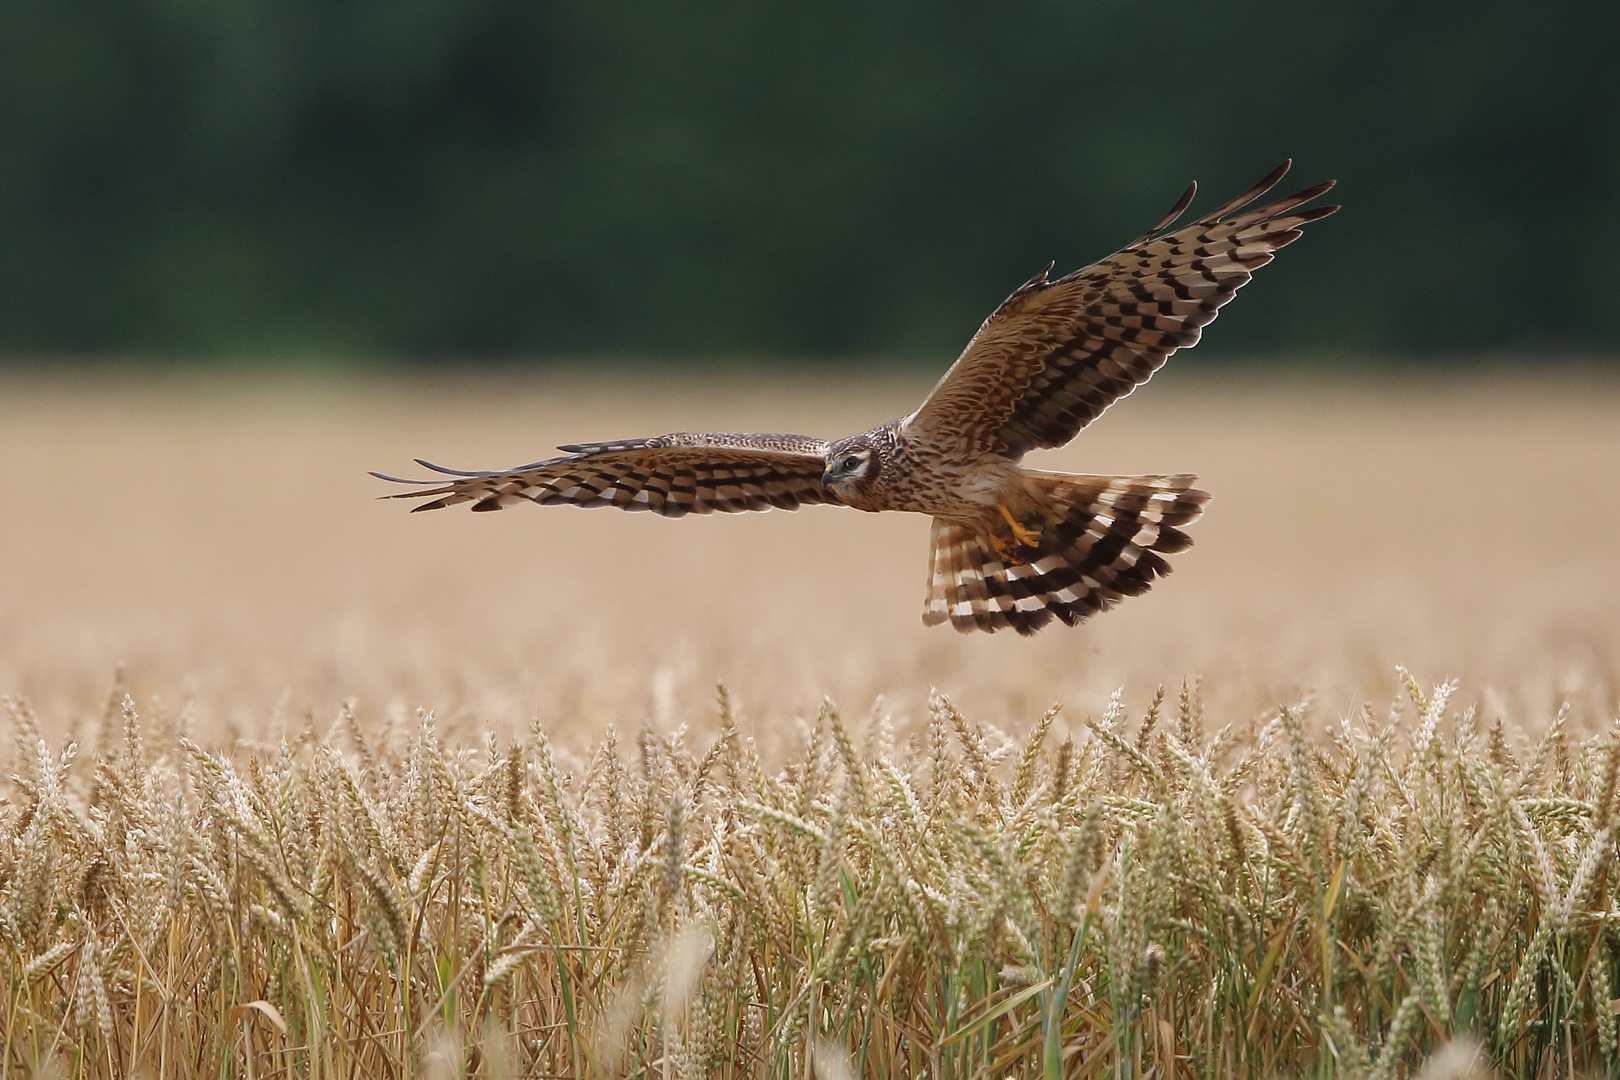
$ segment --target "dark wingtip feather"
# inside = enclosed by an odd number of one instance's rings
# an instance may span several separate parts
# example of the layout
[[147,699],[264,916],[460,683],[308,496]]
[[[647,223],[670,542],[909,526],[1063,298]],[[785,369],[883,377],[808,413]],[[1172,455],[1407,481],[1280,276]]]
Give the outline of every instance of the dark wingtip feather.
[[1301,190],[1291,197],[1298,199],[1303,202],[1317,197],[1335,188],[1337,184],[1337,179],[1329,179]]
[[1300,225],[1316,221],[1329,216],[1343,208],[1338,204],[1331,204],[1312,208],[1294,215]]
[[1340,208],[1336,206],[1325,208],[1313,208],[1293,214],[1294,209],[1333,189],[1337,181],[1325,181],[1276,200],[1245,214],[1250,220],[1263,220],[1273,222],[1285,219],[1292,225],[1304,224],[1324,217]]
[[[448,504],[447,500],[443,499],[439,499],[412,508],[411,512],[414,513],[445,508]],[[404,497],[402,496],[391,496],[394,497]]]
[[431,470],[442,474],[460,477],[480,477],[491,475],[488,471],[471,471],[454,469],[438,465],[423,459],[414,459],[416,463]]
[[1211,223],[1249,204],[1272,189],[1285,176],[1292,166],[1292,158],[1285,160],[1259,181],[1242,193],[1203,217],[1200,222]]
[[1193,201],[1197,191],[1197,182],[1193,181],[1174,205],[1159,221],[1148,230],[1144,238],[1152,236],[1167,228],[1175,222]]
[[[439,481],[430,480],[410,479],[397,477],[375,471],[368,471],[368,475],[393,483],[410,485],[425,486],[435,484]],[[413,497],[418,493],[404,493],[399,495],[392,495],[383,497]]]
[[1284,160],[1250,189],[1258,194],[1272,189],[1291,169],[1294,160],[1290,157]]

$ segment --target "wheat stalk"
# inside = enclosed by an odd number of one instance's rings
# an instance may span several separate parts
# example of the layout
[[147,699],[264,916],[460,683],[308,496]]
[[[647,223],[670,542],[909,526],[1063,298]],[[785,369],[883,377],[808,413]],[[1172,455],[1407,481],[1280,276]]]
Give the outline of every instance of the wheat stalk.
[[852,730],[834,704],[823,701],[794,756],[768,767],[722,691],[717,739],[644,729],[635,768],[621,761],[615,732],[579,760],[557,749],[537,724],[522,743],[445,744],[428,713],[367,722],[351,705],[339,713],[340,750],[315,735],[210,753],[167,721],[147,728],[126,690],[110,700],[94,767],[76,768],[74,746],[52,746],[24,702],[6,702],[17,739],[8,801],[0,804],[0,990],[7,1074],[55,1060],[73,1078],[157,1074],[182,1059],[211,1074],[385,1075],[489,1065],[519,1075],[802,1076],[815,1046],[836,1046],[857,1074],[1012,1077],[1144,1075],[1297,1075],[1320,1068],[1395,1078],[1447,1039],[1478,1031],[1503,1070],[1603,1071],[1616,1061],[1613,819],[1620,759],[1612,726],[1562,710],[1521,769],[1499,717],[1486,731],[1450,712],[1455,684],[1424,690],[1403,674],[1408,706],[1386,727],[1358,709],[1324,735],[1293,704],[1265,717],[1234,717],[1207,736],[1198,688],[1185,683],[1172,712],[1155,693],[1129,739],[1122,692],[1080,743],[1049,744],[1055,707],[1016,742],[935,695],[921,740]]

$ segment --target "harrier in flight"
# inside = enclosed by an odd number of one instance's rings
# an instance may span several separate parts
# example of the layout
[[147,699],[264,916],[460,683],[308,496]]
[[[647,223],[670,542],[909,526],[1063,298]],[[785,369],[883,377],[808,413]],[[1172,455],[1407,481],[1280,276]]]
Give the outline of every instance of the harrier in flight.
[[1149,379],[1174,350],[1196,344],[1202,328],[1273,253],[1300,237],[1300,227],[1334,213],[1338,206],[1302,207],[1334,186],[1331,180],[1250,210],[1287,172],[1288,161],[1243,194],[1190,224],[1173,227],[1197,190],[1191,185],[1168,214],[1142,237],[1098,263],[1050,281],[1045,270],[1016,290],[984,323],[918,409],[906,417],[836,441],[787,434],[683,433],[559,447],[564,455],[505,471],[464,472],[418,461],[453,481],[382,479],[427,486],[391,497],[428,499],[416,511],[469,503],[475,511],[495,511],[522,501],[651,511],[667,517],[830,504],[870,511],[909,511],[932,516],[932,567],[923,619],[928,626],[948,621],[960,631],[1011,629],[1029,635],[1056,618],[1071,626],[1127,597],[1141,594],[1170,569],[1165,557],[1192,545],[1183,528],[1199,516],[1209,497],[1190,475],[1097,476],[1037,471],[1018,465],[1027,451],[1063,446],[1115,402]]

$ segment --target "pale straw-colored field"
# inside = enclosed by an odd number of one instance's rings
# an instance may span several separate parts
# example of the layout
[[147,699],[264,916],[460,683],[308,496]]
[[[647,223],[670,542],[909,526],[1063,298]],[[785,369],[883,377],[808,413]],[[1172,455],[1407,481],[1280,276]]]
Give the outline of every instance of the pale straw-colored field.
[[861,715],[881,693],[898,719],[916,716],[935,685],[983,720],[1021,729],[1054,700],[1095,715],[1115,687],[1144,700],[1156,685],[1201,676],[1211,705],[1255,711],[1312,692],[1328,713],[1394,693],[1397,662],[1427,680],[1451,677],[1527,724],[1546,719],[1560,693],[1613,702],[1620,665],[1620,379],[1452,376],[1302,378],[1260,371],[1182,373],[1173,366],[1039,467],[1096,472],[1196,471],[1215,498],[1169,580],[1074,631],[1054,624],[1032,640],[923,628],[920,619],[929,527],[924,517],[823,509],[668,520],[609,511],[520,507],[485,516],[459,509],[412,516],[366,470],[413,473],[416,455],[457,467],[505,467],[545,457],[556,443],[676,430],[785,430],[837,436],[909,411],[927,388],[928,376],[874,378],[848,367],[776,381],[748,373],[689,380],[631,373],[600,380],[534,371],[388,382],[294,376],[255,379],[7,378],[0,393],[0,692],[26,695],[48,725],[98,711],[122,662],[135,695],[174,709],[189,694],[197,721],[259,739],[357,697],[361,711],[435,709],[442,723],[521,728],[533,717],[588,744],[609,719],[622,726],[707,716],[717,680],[731,686],[746,721],[772,731],[829,696]]

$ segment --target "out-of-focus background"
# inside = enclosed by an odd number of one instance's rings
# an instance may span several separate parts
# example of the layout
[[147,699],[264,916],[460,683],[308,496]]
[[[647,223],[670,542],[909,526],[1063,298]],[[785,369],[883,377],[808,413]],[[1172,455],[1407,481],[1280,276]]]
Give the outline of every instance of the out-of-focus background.
[[[878,694],[909,716],[936,683],[990,721],[1018,725],[1058,698],[1083,715],[1123,682],[1135,697],[1200,674],[1215,701],[1252,709],[1313,691],[1331,713],[1393,690],[1396,661],[1429,680],[1457,674],[1501,711],[1534,719],[1571,694],[1611,710],[1620,680],[1620,379],[1611,328],[1620,249],[1620,10],[1585,4],[955,4],[675,5],[477,0],[83,3],[0,6],[0,685],[64,724],[97,712],[120,662],[139,695],[250,735],[328,715],[340,698],[493,724],[686,718],[724,678],[762,723],[812,710],[823,692],[864,713]],[[1264,269],[1193,350],[1043,466],[1097,472],[1197,471],[1216,499],[1171,579],[1079,630],[989,639],[920,627],[927,521],[833,510],[676,521],[572,510],[408,516],[364,470],[401,471],[412,456],[493,468],[543,457],[554,443],[682,429],[783,429],[837,436],[908,412],[1000,298],[1053,258],[1061,272],[1100,258],[1142,232],[1195,177],[1208,209],[1291,155],[1298,163],[1282,190],[1337,176],[1345,208]]]
[[1620,289],[1620,66],[1612,62],[1620,9],[1568,0],[1533,6],[1493,0],[1324,4],[1019,0],[995,5],[907,0],[781,4],[591,0],[193,0],[180,3],[81,0],[0,7],[0,349],[12,354],[313,355],[320,358],[875,356],[944,360],[997,300],[1052,258],[1071,268],[1131,240],[1197,178],[1213,206],[1291,156],[1299,184],[1337,176],[1350,209],[1228,314],[1210,350],[1341,356],[1609,349],[1612,299]]
[[0,685],[58,721],[98,715],[120,661],[137,699],[177,712],[188,695],[195,720],[255,736],[329,722],[343,697],[357,696],[368,715],[433,707],[447,724],[522,729],[532,716],[588,742],[611,720],[624,728],[712,717],[713,683],[725,680],[754,724],[786,733],[828,693],[862,719],[880,693],[897,719],[918,718],[931,684],[951,692],[973,717],[1017,730],[1057,700],[1077,723],[1122,684],[1138,710],[1157,685],[1201,676],[1221,723],[1312,694],[1329,720],[1371,697],[1383,715],[1401,662],[1429,682],[1454,675],[1508,719],[1544,723],[1563,696],[1604,717],[1620,684],[1620,423],[1620,381],[1467,379],[1416,374],[1370,386],[1341,375],[1164,373],[1062,451],[1038,455],[1039,466],[1108,473],[1196,468],[1215,498],[1168,580],[1075,630],[1053,625],[1032,639],[921,626],[929,525],[923,517],[832,508],[668,520],[605,510],[519,506],[494,515],[455,509],[410,516],[365,469],[403,466],[414,452],[458,466],[518,464],[569,438],[695,427],[843,431],[898,415],[926,390],[925,378],[842,369],[790,378],[715,375],[618,381],[529,373],[412,379],[83,379],[0,383]]

